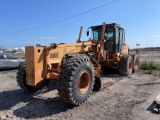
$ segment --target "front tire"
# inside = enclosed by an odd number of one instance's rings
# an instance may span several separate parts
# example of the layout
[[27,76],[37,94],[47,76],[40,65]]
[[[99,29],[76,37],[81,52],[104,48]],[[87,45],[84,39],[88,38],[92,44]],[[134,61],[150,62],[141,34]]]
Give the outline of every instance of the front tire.
[[134,55],[132,56],[133,60],[133,73],[137,71],[139,67],[139,60],[138,55]]
[[46,81],[43,81],[36,86],[31,86],[26,84],[26,76],[25,63],[21,63],[19,66],[18,73],[17,71],[17,75],[16,79],[17,77],[17,82],[21,89],[23,89],[24,92],[29,93],[33,93],[49,85],[48,84],[49,81],[45,80]]
[[94,80],[95,82],[94,75],[94,68],[92,63],[88,57],[82,57],[78,58],[71,59],[62,67],[58,81],[58,92],[60,96],[64,101],[69,103],[70,104],[79,105],[85,102],[91,93],[93,88]]

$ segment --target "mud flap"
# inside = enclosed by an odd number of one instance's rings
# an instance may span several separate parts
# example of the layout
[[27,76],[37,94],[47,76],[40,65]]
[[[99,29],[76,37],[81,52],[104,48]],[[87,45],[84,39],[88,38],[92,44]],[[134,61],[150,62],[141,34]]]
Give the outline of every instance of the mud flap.
[[101,79],[97,77],[95,77],[95,82],[93,86],[93,91],[98,92],[101,88]]

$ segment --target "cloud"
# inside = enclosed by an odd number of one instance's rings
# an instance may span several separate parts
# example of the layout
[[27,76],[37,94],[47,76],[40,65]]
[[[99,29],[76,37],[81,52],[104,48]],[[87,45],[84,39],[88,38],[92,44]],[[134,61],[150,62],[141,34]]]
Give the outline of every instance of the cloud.
[[151,37],[157,38],[160,38],[160,34],[156,34]]

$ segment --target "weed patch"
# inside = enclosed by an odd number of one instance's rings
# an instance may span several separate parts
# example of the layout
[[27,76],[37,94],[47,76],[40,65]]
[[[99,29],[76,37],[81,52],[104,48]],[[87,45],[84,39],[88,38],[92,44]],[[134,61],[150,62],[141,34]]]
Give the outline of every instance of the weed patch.
[[152,62],[143,62],[145,63],[141,63],[140,68],[140,69],[145,70],[157,70],[159,68]]

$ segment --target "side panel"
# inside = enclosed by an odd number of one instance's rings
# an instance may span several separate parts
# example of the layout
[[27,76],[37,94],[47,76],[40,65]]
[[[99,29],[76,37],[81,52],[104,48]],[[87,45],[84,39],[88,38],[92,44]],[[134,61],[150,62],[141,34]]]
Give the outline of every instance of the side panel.
[[29,85],[35,85],[44,79],[43,78],[43,77],[47,71],[44,71],[47,69],[45,69],[46,67],[44,63],[45,60],[44,55],[44,47],[36,47],[30,46],[25,48],[26,54],[25,52],[26,62],[26,83]]
[[6,68],[7,66],[7,58],[6,60],[3,54],[0,54],[0,68]]
[[126,43],[123,43],[122,50],[122,55],[128,55],[128,47]]
[[[69,44],[59,45],[55,48],[51,48],[47,46],[38,47],[30,46],[25,47],[25,51],[26,73],[26,82],[28,85],[35,86],[40,82],[45,79],[46,80],[53,79],[57,79],[59,76],[61,62],[64,56],[69,53],[75,53],[89,51],[91,48],[92,43],[91,42],[87,42],[85,43],[81,43]],[[83,46],[85,47],[82,47]]]

